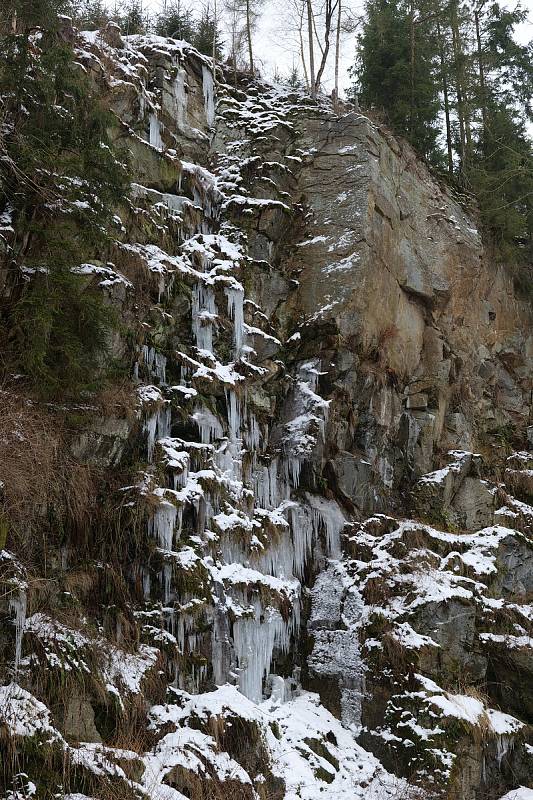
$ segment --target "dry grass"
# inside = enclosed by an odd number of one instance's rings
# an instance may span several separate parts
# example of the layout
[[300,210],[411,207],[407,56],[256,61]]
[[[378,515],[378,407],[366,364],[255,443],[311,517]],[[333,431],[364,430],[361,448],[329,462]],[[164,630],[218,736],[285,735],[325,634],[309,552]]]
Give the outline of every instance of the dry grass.
[[4,531],[0,544],[14,550],[30,565],[49,518],[68,519],[69,523],[77,528],[86,527],[95,503],[95,476],[90,468],[74,461],[66,445],[61,416],[11,391],[1,390],[0,395],[0,521],[0,531]]
[[118,384],[107,386],[97,394],[93,401],[95,405],[99,407],[103,416],[125,419],[132,421],[136,419],[138,402],[136,392],[131,380],[128,379]]
[[367,581],[363,590],[363,596],[366,603],[373,606],[384,606],[391,597],[391,591],[386,576],[379,576],[377,577],[372,577]]

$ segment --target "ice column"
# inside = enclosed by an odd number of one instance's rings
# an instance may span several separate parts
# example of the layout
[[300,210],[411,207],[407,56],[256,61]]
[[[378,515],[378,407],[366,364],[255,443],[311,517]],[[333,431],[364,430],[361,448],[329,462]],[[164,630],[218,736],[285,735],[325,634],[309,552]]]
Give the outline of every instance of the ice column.
[[206,65],[202,65],[202,74],[203,86],[204,104],[206,119],[208,127],[212,127],[214,125],[215,117],[215,107],[214,84],[213,75]]
[[22,642],[26,617],[27,597],[25,588],[20,587],[17,595],[10,596],[9,605],[10,611],[14,614],[15,634],[15,647],[14,670],[16,674],[19,668],[22,650]]

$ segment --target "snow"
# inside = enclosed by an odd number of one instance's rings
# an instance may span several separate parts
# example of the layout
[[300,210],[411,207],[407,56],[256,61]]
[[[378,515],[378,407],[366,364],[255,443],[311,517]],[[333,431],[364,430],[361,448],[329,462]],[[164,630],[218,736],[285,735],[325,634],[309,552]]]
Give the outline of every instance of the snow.
[[533,800],[533,789],[524,787],[520,787],[510,791],[504,795],[498,800]]
[[380,800],[412,797],[405,782],[390,775],[380,766],[376,758],[362,749],[356,742],[352,733],[320,705],[318,695],[301,692],[286,702],[279,702],[280,688],[273,691],[269,699],[259,704],[249,701],[232,686],[224,685],[214,691],[195,696],[175,691],[176,703],[153,707],[150,712],[153,729],[174,725],[175,731],[168,733],[158,742],[153,753],[143,757],[146,768],[142,781],[143,785],[157,786],[173,766],[181,765],[202,776],[202,763],[208,762],[222,779],[230,775],[243,784],[249,783],[249,776],[223,753],[217,754],[213,738],[201,729],[211,730],[210,719],[223,720],[227,726],[237,717],[256,727],[270,753],[271,771],[286,782],[285,799],[290,800],[316,800],[327,797],[343,800]]
[[11,735],[23,737],[43,736],[46,742],[63,742],[62,737],[52,724],[51,715],[47,707],[30,693],[15,683],[11,683],[0,687],[0,719],[6,726]]
[[[148,460],[135,489],[160,559],[163,605],[150,602],[155,577],[150,562],[140,566],[145,598],[143,634],[179,657],[167,662],[178,686],[199,692],[207,673],[204,663],[194,664],[189,676],[187,657],[208,656],[218,690],[193,694],[172,687],[167,694],[168,703],[149,710],[154,742],[151,752],[137,755],[144,768],[138,789],[159,800],[184,800],[181,792],[164,783],[176,768],[189,771],[209,789],[210,776],[241,783],[253,798],[250,775],[222,749],[213,732],[219,719],[230,728],[237,717],[258,727],[274,774],[285,779],[287,800],[376,800],[411,796],[406,783],[391,776],[355,742],[364,691],[364,666],[359,643],[360,629],[375,611],[387,619],[391,636],[405,649],[439,648],[439,643],[417,629],[416,612],[428,604],[446,604],[455,598],[483,606],[487,581],[496,573],[498,545],[511,531],[496,525],[466,536],[446,533],[410,520],[394,521],[375,537],[370,525],[354,525],[334,499],[306,492],[310,458],[320,455],[328,434],[329,400],[320,394],[326,372],[318,359],[284,365],[288,398],[271,397],[267,383],[272,362],[253,363],[259,353],[280,348],[278,320],[269,307],[259,307],[249,267],[269,273],[273,247],[266,245],[264,262],[252,264],[246,253],[246,227],[257,228],[263,211],[290,212],[290,197],[279,190],[274,198],[252,196],[244,171],[252,169],[267,187],[277,188],[267,175],[290,169],[272,159],[270,142],[294,129],[293,114],[307,102],[294,91],[264,86],[256,97],[230,97],[219,83],[216,109],[212,65],[198,54],[202,70],[187,71],[185,61],[190,45],[157,37],[125,37],[123,71],[113,76],[117,86],[125,79],[139,91],[140,117],[149,120],[149,142],[156,151],[164,150],[161,92],[149,78],[143,51],[157,55],[179,127],[194,148],[208,140],[188,124],[188,97],[200,89],[207,126],[213,128],[217,112],[235,136],[213,168],[182,160],[179,194],[161,193],[136,184],[132,195],[141,199],[136,214],[150,213],[176,252],[168,253],[155,244],[116,244],[122,255],[141,264],[154,306],[137,366],[139,415],[146,439]],[[131,653],[71,629],[36,614],[25,623],[22,601],[13,601],[17,633],[15,663],[21,662],[22,631],[40,637],[49,667],[88,672],[86,653],[98,650],[100,670],[109,693],[123,703],[128,694],[140,694],[147,671],[158,668],[159,649],[143,645]],[[427,678],[417,696],[437,719],[453,718],[485,727],[496,737],[500,759],[522,723],[473,697],[446,692]],[[287,651],[300,645],[300,607],[305,599],[310,653],[307,665],[316,680],[338,680],[342,722],[334,718],[314,695],[301,691],[298,666],[291,672]],[[182,309],[172,302],[174,281],[191,289],[190,340],[159,353],[159,320],[169,327]],[[321,246],[340,256],[324,270],[332,274],[355,267],[359,258],[348,233],[339,239],[316,235],[296,245],[302,260],[308,247]],[[118,750],[83,744],[73,758],[98,775],[123,775]],[[422,478],[420,484],[447,488],[465,468],[474,455],[454,450],[449,465]],[[80,265],[79,274],[96,276],[102,286],[132,286],[113,266]],[[359,590],[372,578],[382,579],[391,596],[375,609],[364,604]],[[407,735],[425,741],[442,731],[412,717],[401,720]],[[529,637],[486,633],[480,642],[529,647]],[[363,452],[385,483],[392,483],[392,468],[385,457]],[[172,575],[195,571],[202,574],[202,587],[185,591]],[[273,400],[284,403],[279,429],[272,435]],[[220,216],[224,208],[247,220],[242,229]],[[337,304],[327,295],[308,326]],[[314,154],[312,148],[283,158],[297,165]],[[33,718],[47,729],[46,709],[32,706]],[[381,739],[395,743],[403,740],[384,727]],[[367,561],[350,558],[351,545],[366,553]],[[284,342],[294,346],[303,340],[299,329]],[[150,157],[178,160],[178,149]],[[310,592],[300,584],[311,573],[316,581]],[[97,47],[96,35],[85,36],[87,47]],[[381,647],[381,641],[367,639],[366,649]],[[422,543],[409,550],[409,535]],[[349,145],[338,152],[351,153],[359,145]],[[336,200],[343,203],[349,195],[341,191]],[[168,144],[174,135],[171,129],[164,132]],[[441,750],[441,761],[453,756]],[[176,360],[182,372],[175,378]]]

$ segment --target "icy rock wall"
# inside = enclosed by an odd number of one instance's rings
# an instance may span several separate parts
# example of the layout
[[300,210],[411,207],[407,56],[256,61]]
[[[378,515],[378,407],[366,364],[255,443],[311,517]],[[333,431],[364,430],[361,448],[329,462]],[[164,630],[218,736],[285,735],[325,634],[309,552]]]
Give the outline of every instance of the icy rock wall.
[[[533,509],[515,496],[500,505],[503,489],[482,479],[479,458],[468,451],[504,426],[526,427],[531,352],[530,313],[513,293],[508,275],[487,260],[472,215],[431,177],[411,151],[349,107],[336,114],[325,97],[313,103],[301,92],[238,79],[238,86],[186,43],[154,37],[122,37],[105,32],[78,35],[79,61],[122,121],[121,138],[133,155],[134,182],[130,208],[123,210],[111,263],[94,277],[130,326],[130,344],[120,343],[117,355],[129,363],[137,400],[135,420],[98,422],[74,448],[82,461],[114,468],[135,459],[135,473],[119,493],[136,521],[125,533],[141,543],[142,558],[128,562],[128,622],[134,630],[135,654],[120,649],[125,620],[105,621],[114,647],[35,618],[26,623],[26,590],[10,594],[15,636],[12,665],[32,689],[30,644],[36,636],[49,666],[73,664],[76,651],[110,650],[101,677],[111,700],[125,710],[152,668],[165,684],[164,703],[150,709],[150,732],[163,731],[153,753],[143,754],[138,791],[149,796],[202,798],[198,781],[237,781],[241,796],[304,797],[399,797],[410,793],[354,742],[358,732],[387,765],[437,797],[450,786],[450,797],[473,800],[481,785],[496,799],[506,769],[523,771],[524,751],[513,760],[514,744],[524,733],[524,723],[488,703],[521,713],[506,694],[475,703],[458,689],[464,680],[490,680],[489,662],[499,678],[506,633],[486,630],[501,607],[518,622],[511,648],[522,671],[528,647],[522,600],[532,588],[528,545]],[[235,717],[263,755],[253,768],[228,733]],[[528,454],[508,465],[508,482],[528,493]],[[83,739],[95,737],[95,714],[87,698],[73,697],[72,709],[83,709]],[[467,744],[454,733],[456,719],[475,730]],[[12,707],[33,702],[18,688],[7,698]],[[75,547],[62,551],[62,568],[76,565]],[[74,757],[101,770],[102,764],[84,750]],[[474,754],[477,772],[473,778],[461,750]],[[414,510],[427,524],[395,520]],[[436,472],[442,450],[452,449],[449,464]],[[458,526],[461,536],[427,526]],[[97,756],[121,760],[112,746]],[[506,578],[494,577],[505,562]]]

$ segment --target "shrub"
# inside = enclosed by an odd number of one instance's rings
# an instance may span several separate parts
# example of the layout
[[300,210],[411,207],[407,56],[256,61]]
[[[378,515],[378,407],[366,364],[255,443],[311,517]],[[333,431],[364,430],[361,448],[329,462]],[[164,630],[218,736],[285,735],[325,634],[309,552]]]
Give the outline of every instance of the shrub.
[[115,152],[107,131],[114,122],[82,73],[75,67],[73,50],[52,33],[44,33],[40,39],[27,34],[5,36],[0,43],[0,89],[6,113],[0,121],[0,144],[3,154],[0,170],[0,211],[8,211],[16,234],[13,246],[6,256],[9,278],[6,297],[0,307],[0,326],[9,345],[5,370],[23,370],[41,395],[57,398],[73,397],[97,385],[115,318],[101,295],[71,269],[90,258],[105,258],[113,228],[114,209],[125,199],[129,183],[124,154]]

